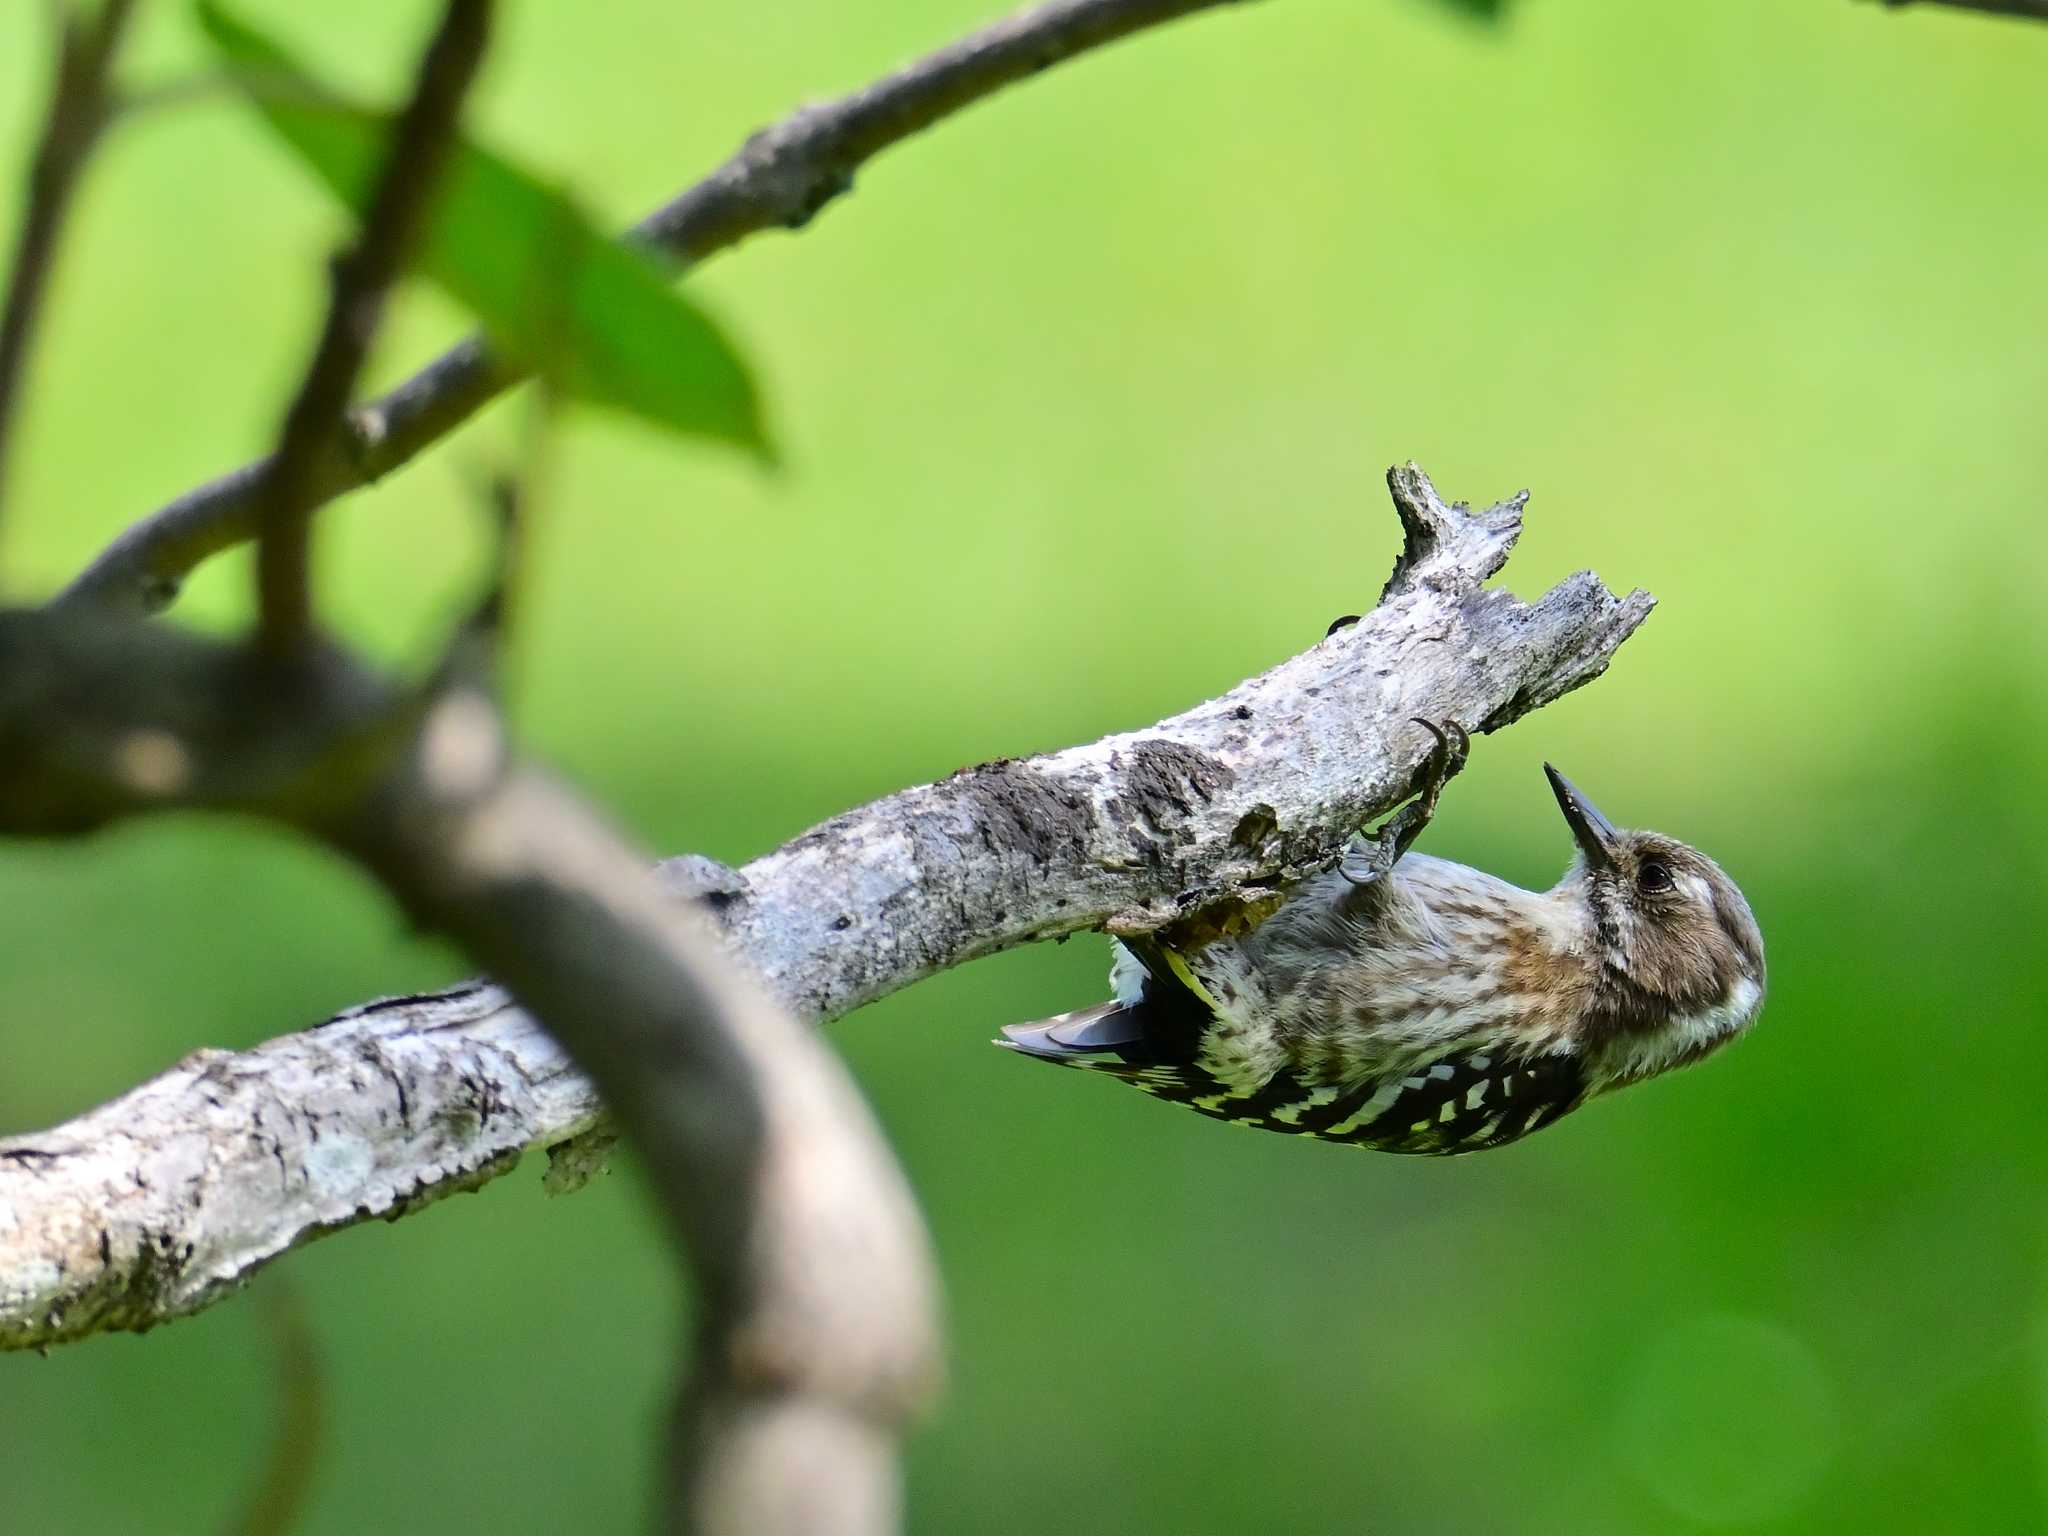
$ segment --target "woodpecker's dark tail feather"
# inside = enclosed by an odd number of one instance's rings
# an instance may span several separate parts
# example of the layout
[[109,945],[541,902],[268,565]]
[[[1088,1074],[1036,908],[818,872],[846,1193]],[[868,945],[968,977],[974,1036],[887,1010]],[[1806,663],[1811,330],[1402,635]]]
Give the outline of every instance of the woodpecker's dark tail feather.
[[1110,1002],[1044,1019],[1002,1027],[1003,1040],[995,1042],[1040,1058],[1063,1061],[1139,1044],[1145,1037],[1144,1006]]
[[1135,1067],[1193,1062],[1212,1017],[1207,998],[1190,989],[1184,963],[1177,968],[1164,950],[1150,938],[1130,938],[1122,941],[1148,972],[1141,996],[1133,1001],[1113,1001],[1039,1020],[1003,1027],[1001,1044],[1040,1059],[1136,1079]]

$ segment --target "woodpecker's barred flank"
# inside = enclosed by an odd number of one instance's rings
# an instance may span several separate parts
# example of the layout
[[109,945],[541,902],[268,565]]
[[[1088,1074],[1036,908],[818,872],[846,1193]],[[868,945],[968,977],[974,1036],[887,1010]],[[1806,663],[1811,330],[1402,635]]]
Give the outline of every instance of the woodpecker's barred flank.
[[1553,767],[1545,771],[1580,851],[1558,886],[1540,893],[1408,849],[1432,816],[1442,787],[1463,765],[1469,743],[1463,729],[1422,723],[1438,737],[1418,794],[1371,837],[1355,840],[1338,868],[1306,882],[1253,931],[1182,952],[1153,939],[1116,944],[1112,1002],[1004,1030],[1004,1044],[1033,1057],[1116,1077],[1160,1099],[1258,1128],[1404,1153],[1455,1154],[1506,1144],[1550,1124],[1601,1093],[1701,1059],[1752,1025],[1764,1002],[1765,968],[1761,935],[1741,892],[1712,859],[1658,832],[1617,830]]

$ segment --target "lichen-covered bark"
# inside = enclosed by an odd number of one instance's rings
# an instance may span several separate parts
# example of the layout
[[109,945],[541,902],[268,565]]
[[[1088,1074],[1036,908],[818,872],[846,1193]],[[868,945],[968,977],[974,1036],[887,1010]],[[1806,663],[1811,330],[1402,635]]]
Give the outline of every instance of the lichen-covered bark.
[[475,1187],[513,1166],[539,1126],[559,1127],[549,1139],[572,1136],[595,1125],[603,1107],[558,1046],[495,987],[465,985],[440,996],[378,1002],[244,1053],[201,1050],[129,1094],[52,1132],[0,1140],[0,1346],[41,1346],[108,1329],[138,1329],[203,1307],[279,1252],[365,1218],[396,1216],[442,1196]]
[[1494,730],[1598,675],[1653,604],[1646,592],[1615,599],[1589,571],[1574,576],[1533,604],[1482,584],[1503,565],[1520,528],[1524,497],[1475,513],[1445,505],[1414,465],[1389,473],[1408,544],[1373,612],[1224,695],[1150,727],[1034,758],[981,765],[841,814],[754,862],[716,899],[736,946],[799,1015],[829,1019],[938,970],[1023,943],[1089,928],[1159,927],[1214,903],[1264,891],[1332,861],[1353,829],[1402,800],[1432,740],[1412,719],[1456,720],[1475,733]]
[[[1354,827],[1400,802],[1431,741],[1412,716],[1493,730],[1598,675],[1652,605],[1645,592],[1618,599],[1584,572],[1530,604],[1483,583],[1503,565],[1520,527],[1522,497],[1477,513],[1443,504],[1419,469],[1407,465],[1388,477],[1408,543],[1378,606],[1360,620],[1224,695],[1153,726],[1030,759],[980,765],[837,816],[737,871],[690,857],[663,866],[670,885],[713,911],[734,950],[799,1018],[819,1023],[949,966],[1019,944],[1085,929],[1154,928],[1256,900],[1333,859]],[[34,1347],[110,1328],[139,1328],[201,1308],[287,1248],[354,1221],[396,1214],[504,1171],[523,1147],[552,1145],[591,1130],[602,1109],[560,1050],[493,987],[468,984],[432,998],[386,1000],[242,1054],[202,1053],[117,1101],[52,1132],[0,1140],[0,1347]]]

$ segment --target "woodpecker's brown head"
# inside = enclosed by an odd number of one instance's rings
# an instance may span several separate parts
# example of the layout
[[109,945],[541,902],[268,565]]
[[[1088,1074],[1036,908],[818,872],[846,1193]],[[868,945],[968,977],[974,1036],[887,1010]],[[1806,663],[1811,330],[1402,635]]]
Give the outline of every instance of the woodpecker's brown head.
[[1747,1028],[1761,1010],[1766,978],[1762,936],[1741,890],[1711,858],[1656,831],[1617,829],[1562,775],[1546,764],[1546,774],[1579,847],[1579,856],[1555,893],[1581,906],[1587,923],[1591,986],[1583,1015],[1587,1057],[1609,1084],[1632,1080],[1699,1059]]

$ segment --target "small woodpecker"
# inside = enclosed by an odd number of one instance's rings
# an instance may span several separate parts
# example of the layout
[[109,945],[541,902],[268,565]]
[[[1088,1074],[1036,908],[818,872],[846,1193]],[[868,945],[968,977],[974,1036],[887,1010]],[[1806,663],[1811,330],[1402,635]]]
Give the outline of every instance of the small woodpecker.
[[1456,1154],[1507,1144],[1551,1123],[1599,1094],[1702,1059],[1753,1024],[1765,996],[1762,935],[1740,890],[1711,858],[1661,833],[1619,830],[1552,766],[1544,769],[1579,851],[1559,885],[1538,894],[1458,863],[1408,852],[1470,746],[1464,729],[1418,721],[1437,738],[1417,795],[1373,835],[1354,839],[1339,866],[1306,881],[1252,931],[1182,951],[1153,938],[1116,943],[1109,1003],[1005,1029],[1002,1044],[1034,1057],[1119,1078],[1148,1093],[1215,1118],[1404,1154]]

